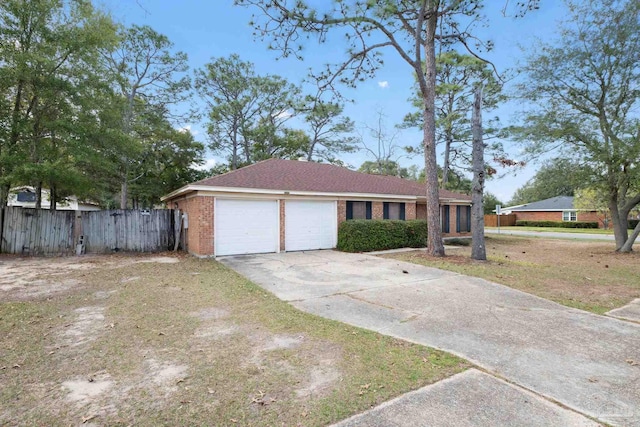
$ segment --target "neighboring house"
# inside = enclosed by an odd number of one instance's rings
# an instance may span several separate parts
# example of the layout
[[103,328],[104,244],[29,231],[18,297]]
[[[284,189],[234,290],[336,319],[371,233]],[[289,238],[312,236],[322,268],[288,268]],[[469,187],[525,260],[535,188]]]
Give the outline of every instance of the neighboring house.
[[603,218],[595,211],[579,210],[574,207],[574,197],[568,196],[559,196],[548,199],[530,203],[502,208],[501,214],[515,214],[517,221],[523,220],[536,221],[561,221],[574,222],[578,221],[591,222],[597,222],[600,228],[604,228]]
[[[270,159],[225,174],[216,176],[187,185],[163,197],[169,208],[178,208],[186,214],[185,226],[188,251],[199,256],[215,256],[334,248],[337,243],[337,231],[339,223],[351,219],[426,219],[426,201],[424,184],[395,177],[365,174],[334,165],[292,160]],[[441,189],[440,196],[442,227],[445,236],[462,235],[470,231],[470,197]]]
[[[11,189],[8,199],[7,205],[11,206],[29,208],[35,208],[36,196],[35,188],[28,186],[23,186]],[[74,196],[70,196],[65,201],[57,203],[56,208],[58,210],[92,211],[101,210],[99,204],[84,201],[80,201]],[[50,194],[48,189],[42,189],[42,194],[41,209],[50,209]]]

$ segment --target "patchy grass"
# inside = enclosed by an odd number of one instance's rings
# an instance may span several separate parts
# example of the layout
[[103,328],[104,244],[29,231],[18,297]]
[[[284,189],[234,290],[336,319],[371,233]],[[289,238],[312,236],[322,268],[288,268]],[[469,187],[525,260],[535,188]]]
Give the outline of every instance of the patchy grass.
[[400,394],[460,372],[470,364],[449,354],[300,312],[215,261],[187,257],[114,255],[101,257],[41,259],[0,258],[0,413],[0,425],[78,425],[84,423],[99,425],[326,425],[364,410]]
[[471,248],[457,248],[449,250],[447,258],[428,257],[422,252],[411,252],[384,256],[387,257],[452,271],[482,278],[552,300],[564,305],[589,311],[600,314],[621,306],[640,296],[640,253],[624,254],[615,253],[610,242],[596,242],[574,241],[534,238],[522,238],[493,235],[486,240],[488,262],[479,262],[470,259]]
[[[544,232],[576,233],[581,234],[592,234],[613,235],[613,229],[596,229],[572,228],[550,227],[542,227],[520,226],[501,226],[499,230],[508,231],[521,231]],[[497,230],[497,227],[486,228],[493,230]]]

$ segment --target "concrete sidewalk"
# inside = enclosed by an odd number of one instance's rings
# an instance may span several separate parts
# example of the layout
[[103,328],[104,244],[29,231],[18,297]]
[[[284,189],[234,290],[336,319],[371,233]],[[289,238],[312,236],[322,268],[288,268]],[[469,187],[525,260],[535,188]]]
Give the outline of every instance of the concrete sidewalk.
[[613,425],[640,426],[640,359],[640,325],[569,308],[495,283],[450,272],[398,261],[359,254],[348,254],[332,251],[314,251],[224,258],[220,261],[304,311],[454,353],[517,385],[581,413]]
[[447,379],[406,394],[334,425],[336,427],[394,427],[423,426],[449,426],[453,427],[502,426],[534,427],[541,426],[598,426],[599,424],[576,413],[562,408],[532,393],[475,369],[471,369]]

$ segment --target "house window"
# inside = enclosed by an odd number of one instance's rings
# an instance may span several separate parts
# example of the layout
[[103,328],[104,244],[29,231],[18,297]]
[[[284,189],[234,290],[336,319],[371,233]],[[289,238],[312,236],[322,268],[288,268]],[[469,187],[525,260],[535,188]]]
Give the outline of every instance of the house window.
[[456,205],[456,232],[471,232],[471,206],[466,206]]
[[400,220],[405,220],[405,203],[384,202],[383,209],[383,219]]
[[573,211],[563,211],[562,215],[562,219],[563,221],[576,222],[577,220],[577,212]]
[[346,220],[357,219],[372,219],[372,202],[348,201],[346,203]]
[[445,233],[450,233],[450,205],[443,205],[445,206],[441,206],[441,220],[442,232]]
[[26,191],[22,191],[17,194],[17,201],[20,202],[35,202],[36,200],[36,195],[34,192]]

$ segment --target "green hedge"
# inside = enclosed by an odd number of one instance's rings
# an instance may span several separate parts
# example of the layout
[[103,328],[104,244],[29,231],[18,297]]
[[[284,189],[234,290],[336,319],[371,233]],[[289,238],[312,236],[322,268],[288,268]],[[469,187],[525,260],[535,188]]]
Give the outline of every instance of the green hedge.
[[628,229],[634,229],[637,225],[640,220],[635,220],[631,219],[633,220],[628,220]]
[[558,221],[540,221],[520,220],[516,220],[516,226],[541,227],[571,228],[582,228],[591,229],[589,228],[598,229],[598,222],[586,222],[582,221],[580,222]]
[[426,246],[427,240],[427,223],[423,220],[410,220],[406,221],[396,220],[348,220],[340,224],[338,232],[338,238],[337,249],[346,252],[364,252],[409,247],[417,248]]

